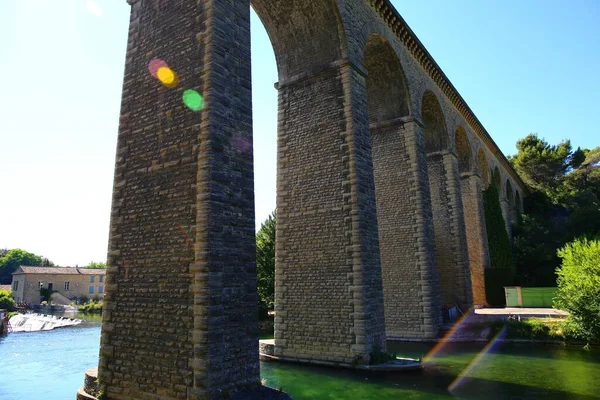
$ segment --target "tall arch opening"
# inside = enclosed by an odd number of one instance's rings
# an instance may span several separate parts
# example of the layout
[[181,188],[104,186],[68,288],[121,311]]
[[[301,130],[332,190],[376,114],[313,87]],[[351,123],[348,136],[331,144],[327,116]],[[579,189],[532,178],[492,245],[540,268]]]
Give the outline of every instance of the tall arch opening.
[[506,210],[505,219],[506,219],[507,231],[509,238],[512,244],[512,224],[516,219],[516,208],[513,188],[509,180],[507,178],[505,185]]
[[[344,62],[347,53],[345,33],[335,1],[308,2],[287,0],[252,0],[251,4],[262,22],[273,46],[278,70],[277,199],[277,230],[275,280],[275,354],[280,357],[348,363],[356,360],[367,363],[373,348],[385,348],[385,333],[379,248],[377,238],[377,225],[370,140],[368,125],[362,129],[354,125],[357,104],[350,110],[343,101],[349,97],[349,87],[345,77],[350,75],[355,83],[364,78],[353,67]],[[365,90],[376,91],[378,97],[385,95],[379,81]],[[379,119],[389,118],[391,111],[380,108]],[[385,64],[374,68],[383,68],[380,74],[387,73]],[[357,258],[356,251],[371,256]],[[323,326],[323,316],[327,316],[327,327]],[[347,246],[355,246],[355,253],[349,251]],[[406,90],[400,85],[393,90]]]
[[519,190],[516,190],[515,199],[515,206],[516,216],[516,220],[518,220],[518,215],[522,213],[523,212],[522,203],[522,202]]
[[496,166],[493,171],[492,176],[492,182],[497,190],[501,201],[504,197],[503,188],[502,190],[501,176],[499,168]]
[[465,131],[460,125],[456,130],[455,135],[455,147],[457,152],[459,172],[462,173],[471,172],[473,168],[473,156],[470,143]]
[[[384,36],[373,34],[367,39],[364,55],[364,66],[367,72],[366,84],[373,159],[373,166],[377,204],[378,231],[384,295],[386,330],[388,337],[426,337],[430,335],[426,321],[431,318],[419,296],[423,293],[418,257],[418,240],[414,237],[420,205],[415,202],[415,193],[419,190],[414,174],[418,161],[410,148],[416,144],[411,138],[414,132],[410,117],[409,95],[401,65],[393,48]],[[405,295],[416,290],[420,295]]]
[[448,134],[443,113],[437,98],[432,92],[426,91],[423,96],[421,114],[423,124],[425,148],[427,155],[427,166],[432,207],[436,254],[440,285],[442,308],[450,311],[445,315],[448,317],[454,314],[453,309],[457,306],[464,309],[472,306],[472,295],[466,233],[460,184],[459,162],[455,154],[449,148]]
[[430,91],[426,91],[423,97],[421,114],[424,126],[425,142],[425,150],[427,154],[448,149],[448,136],[445,119],[442,110],[435,94]]
[[480,178],[474,171],[474,158],[470,142],[464,129],[460,125],[455,132],[455,146],[457,154],[461,183],[461,192],[469,262],[470,274],[470,282],[472,289],[474,305],[486,305],[484,270],[489,266],[489,256],[487,248],[487,234],[485,228],[485,217]]
[[477,157],[478,171],[480,175],[482,184],[482,189],[485,190],[490,184],[490,172],[489,165],[487,161],[487,158],[483,149],[479,149]]

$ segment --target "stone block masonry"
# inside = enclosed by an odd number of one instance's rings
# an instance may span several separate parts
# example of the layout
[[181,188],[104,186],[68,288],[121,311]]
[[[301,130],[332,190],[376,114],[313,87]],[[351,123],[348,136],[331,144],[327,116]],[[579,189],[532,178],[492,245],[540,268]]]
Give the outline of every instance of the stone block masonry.
[[[251,143],[251,105],[249,5],[235,1],[142,1],[132,1],[132,7],[118,142],[108,258],[107,285],[99,367],[99,375],[103,391],[111,399],[216,398],[228,391],[259,384],[257,304],[254,246],[254,206],[252,148],[241,151],[233,145],[234,137]],[[179,78],[177,87],[163,87],[147,70],[151,59],[163,59]],[[182,105],[182,91],[193,88],[205,96],[205,108],[200,114]]]
[[[308,362],[369,363],[374,352],[385,350],[386,337],[435,337],[441,322],[442,307],[472,305],[470,264],[466,245],[470,246],[484,220],[464,221],[463,206],[471,208],[478,203],[460,192],[478,191],[477,185],[461,183],[446,121],[461,125],[473,148],[484,151],[491,164],[501,166],[501,179],[524,194],[524,185],[450,82],[387,0],[254,0],[252,4],[266,28],[275,50],[279,74],[275,355]],[[128,0],[132,6],[114,180],[105,301],[99,365],[100,390],[110,399],[218,399],[255,390],[259,385],[258,334],[254,228],[254,182],[252,145],[240,149],[235,143],[252,143],[252,116],[250,58],[250,1],[240,0]],[[165,87],[148,72],[148,62],[162,59],[178,77]],[[204,109],[192,111],[182,103],[182,93],[190,88],[204,95]],[[435,109],[423,118],[423,95]],[[364,64],[366,43],[372,44],[371,63]],[[425,155],[431,137],[440,152]],[[394,86],[394,98],[388,98],[386,88]],[[385,64],[376,54],[387,53]]]

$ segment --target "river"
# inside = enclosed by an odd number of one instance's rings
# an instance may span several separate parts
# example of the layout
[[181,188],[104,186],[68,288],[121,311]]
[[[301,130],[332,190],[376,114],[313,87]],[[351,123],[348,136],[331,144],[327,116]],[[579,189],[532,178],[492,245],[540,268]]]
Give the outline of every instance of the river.
[[[261,363],[261,374],[267,385],[287,391],[297,400],[319,399],[330,400],[380,399],[384,400],[413,399],[600,399],[600,351],[574,348],[495,343],[491,345],[477,344],[448,344],[431,353],[425,369],[417,372],[376,375],[369,373],[277,363]],[[0,340],[0,400],[63,400],[74,399],[77,388],[83,384],[84,370],[97,364],[100,330],[99,318],[78,326],[43,332],[14,333]],[[390,344],[390,350],[406,356],[421,357],[430,351],[429,346],[421,344],[396,344]]]

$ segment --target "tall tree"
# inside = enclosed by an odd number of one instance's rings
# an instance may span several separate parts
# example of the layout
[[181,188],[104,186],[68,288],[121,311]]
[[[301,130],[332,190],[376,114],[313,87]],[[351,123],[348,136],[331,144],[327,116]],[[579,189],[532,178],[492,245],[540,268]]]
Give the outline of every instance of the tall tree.
[[566,173],[580,165],[583,160],[584,155],[582,150],[578,149],[573,153],[570,141],[566,140],[556,145],[550,145],[544,139],[540,139],[536,134],[530,134],[518,141],[516,145],[518,152],[515,156],[511,156],[510,160],[517,170],[523,179],[532,190],[545,192],[550,198],[555,199],[558,190]]
[[550,286],[556,283],[555,271],[561,261],[556,255],[556,251],[575,238],[581,236],[594,236],[600,234],[600,147],[590,150],[580,150],[572,151],[570,141],[566,140],[556,145],[551,145],[532,133],[517,142],[518,154],[509,158],[532,192],[525,200],[525,212],[518,225],[513,228],[515,261],[521,284],[536,286]]
[[[0,284],[10,284],[12,281],[12,274],[20,265],[29,266],[42,266],[44,262],[42,257],[32,253],[30,253],[21,249],[13,249],[7,251],[4,256],[0,257]],[[53,264],[49,261],[50,264]]]
[[259,308],[261,317],[265,317],[268,311],[272,309],[274,305],[275,266],[275,252],[276,230],[276,211],[272,211],[274,212],[261,224],[261,228],[256,235],[256,253],[257,275],[257,285],[259,300]]

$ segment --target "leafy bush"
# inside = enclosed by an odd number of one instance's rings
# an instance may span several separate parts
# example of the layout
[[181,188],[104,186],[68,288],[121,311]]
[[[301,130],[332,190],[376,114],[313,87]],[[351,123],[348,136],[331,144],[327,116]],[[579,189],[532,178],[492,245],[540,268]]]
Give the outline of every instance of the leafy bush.
[[600,240],[588,240],[584,238],[576,240],[566,245],[557,252],[562,261],[561,266],[557,269],[558,281],[558,291],[554,306],[570,313],[568,320],[572,325],[576,335],[588,342],[600,339]]
[[84,304],[79,305],[78,308],[79,311],[87,313],[98,313],[102,312],[103,305],[103,301],[95,302],[96,301],[92,301]]
[[16,309],[16,303],[14,299],[12,297],[10,292],[6,290],[0,290],[0,309],[4,309],[10,311]]

